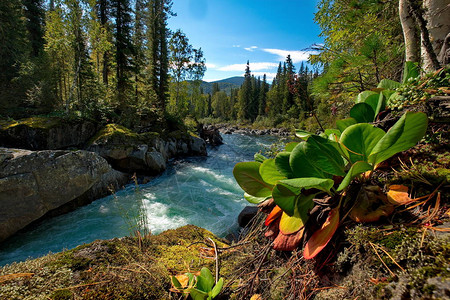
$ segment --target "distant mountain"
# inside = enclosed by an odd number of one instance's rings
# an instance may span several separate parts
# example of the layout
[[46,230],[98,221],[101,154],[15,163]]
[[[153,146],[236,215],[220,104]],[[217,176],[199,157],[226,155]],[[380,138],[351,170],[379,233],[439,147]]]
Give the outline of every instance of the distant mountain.
[[241,76],[234,76],[236,77],[232,77],[216,81],[210,83],[219,83],[219,85],[224,84],[232,84],[236,85],[241,86],[244,81],[245,77]]
[[230,78],[220,80],[212,82],[208,82],[202,81],[201,85],[202,89],[203,87],[204,93],[211,93],[212,89],[213,83],[218,83],[221,91],[225,91],[229,96],[231,92],[231,89],[236,89],[240,88],[240,87],[244,81],[244,77],[235,76]]

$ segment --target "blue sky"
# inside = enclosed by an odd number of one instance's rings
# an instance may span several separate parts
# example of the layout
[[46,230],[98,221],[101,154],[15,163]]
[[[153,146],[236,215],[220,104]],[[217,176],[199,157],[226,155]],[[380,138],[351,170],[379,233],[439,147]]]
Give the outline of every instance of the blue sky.
[[321,43],[322,39],[318,37],[320,30],[313,20],[316,10],[317,0],[178,0],[174,0],[173,11],[178,15],[169,19],[169,26],[172,30],[181,29],[188,37],[194,48],[202,47],[208,68],[203,80],[210,81],[243,75],[246,62],[250,60],[250,69],[255,76],[262,76],[265,72],[270,82],[275,74],[279,62],[285,60],[286,56],[290,53],[298,71],[301,61],[306,61],[309,54],[303,50],[315,43]]

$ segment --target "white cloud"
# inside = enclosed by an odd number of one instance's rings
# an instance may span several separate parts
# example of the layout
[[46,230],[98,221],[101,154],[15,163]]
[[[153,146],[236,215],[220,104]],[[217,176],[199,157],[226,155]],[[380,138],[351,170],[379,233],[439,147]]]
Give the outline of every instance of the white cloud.
[[205,64],[208,69],[213,69],[217,68],[217,65],[211,63],[207,63]]
[[302,61],[306,61],[308,60],[310,55],[312,54],[316,54],[318,52],[312,51],[300,51],[296,50],[290,51],[292,50],[272,49],[263,49],[263,51],[273,54],[278,56],[278,60],[283,61],[285,61],[286,57],[290,55],[293,62],[294,63],[298,63]]
[[224,78],[222,78],[220,79],[203,79],[203,81],[210,82],[218,81],[222,79]]
[[[254,71],[269,70],[278,67],[278,63],[266,62],[259,62],[257,63],[250,63],[250,69],[252,72]],[[246,64],[232,64],[234,65],[223,66],[225,67],[218,68],[218,70],[223,71],[242,71],[246,69]]]
[[259,47],[255,46],[250,46],[252,47],[243,48],[246,50],[252,52]]
[[256,77],[261,77],[261,81],[262,80],[265,73],[266,76],[266,82],[271,84],[276,75],[276,73],[268,72],[252,72],[250,73]]
[[232,45],[232,47],[236,48],[240,48],[242,46],[240,45]]

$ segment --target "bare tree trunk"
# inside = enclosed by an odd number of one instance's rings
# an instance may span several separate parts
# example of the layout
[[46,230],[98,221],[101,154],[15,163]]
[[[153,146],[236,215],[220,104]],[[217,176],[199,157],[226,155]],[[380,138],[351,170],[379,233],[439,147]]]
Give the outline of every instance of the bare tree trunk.
[[403,31],[405,46],[405,61],[418,62],[420,57],[419,40],[418,34],[415,22],[413,17],[410,12],[411,11],[409,3],[409,0],[399,0],[399,15]]
[[435,70],[437,66],[433,58],[433,54],[437,57],[437,53],[441,50],[444,41],[447,35],[450,31],[450,0],[423,0],[423,4],[425,11],[424,17],[427,22],[427,27],[432,47],[433,53],[434,54],[429,53],[422,42],[422,67],[427,73]]

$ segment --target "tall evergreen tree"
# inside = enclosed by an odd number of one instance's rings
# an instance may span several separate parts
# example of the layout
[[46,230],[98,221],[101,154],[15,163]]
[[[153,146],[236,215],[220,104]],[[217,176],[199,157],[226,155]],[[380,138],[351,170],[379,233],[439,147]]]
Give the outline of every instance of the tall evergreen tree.
[[170,16],[174,15],[171,10],[172,4],[172,0],[149,0],[148,3],[147,28],[147,46],[149,63],[148,61],[148,80],[155,94],[155,105],[161,113],[165,111],[167,102],[168,82],[169,77],[168,72],[169,68],[168,55],[168,41],[169,31],[167,27],[167,21]]
[[116,61],[116,74],[118,98],[119,103],[122,113],[127,109],[129,99],[127,94],[131,91],[130,79],[133,73],[133,65],[132,58],[134,55],[134,47],[132,41],[132,17],[131,0],[112,0],[112,13],[115,19],[115,29],[114,33],[115,39]]
[[258,113],[260,116],[264,116],[266,113],[266,105],[267,99],[268,85],[266,79],[266,74],[263,75],[263,79],[261,85],[261,86],[258,97],[259,97],[259,104]]
[[28,39],[31,45],[31,55],[36,58],[43,50],[44,41],[43,36],[44,33],[43,28],[44,23],[45,13],[42,0],[24,0],[22,1],[24,8],[24,13],[26,20],[26,26],[28,33]]
[[245,76],[244,81],[239,91],[239,103],[238,118],[241,119],[250,119],[250,104],[252,97],[252,84],[251,73],[249,64],[248,60],[247,63],[244,78]]

